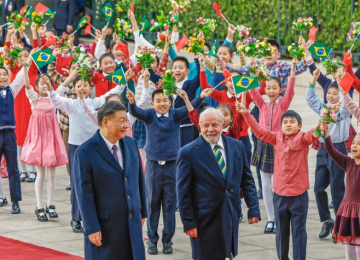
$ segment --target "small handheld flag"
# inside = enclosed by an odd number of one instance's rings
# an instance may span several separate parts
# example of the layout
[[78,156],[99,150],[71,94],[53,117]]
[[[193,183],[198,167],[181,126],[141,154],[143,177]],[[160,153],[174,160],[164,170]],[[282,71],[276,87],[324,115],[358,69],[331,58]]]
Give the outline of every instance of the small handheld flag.
[[310,30],[309,33],[309,40],[311,40],[315,42],[318,40],[316,38],[315,35],[318,30],[319,29],[313,26]]
[[141,20],[139,24],[139,34],[145,33],[144,32],[145,30],[149,25],[150,24],[145,15]]
[[178,52],[180,52],[180,50],[186,46],[189,41],[188,37],[184,34],[183,35],[182,39],[176,42],[175,41],[175,45],[176,47]]
[[83,27],[89,23],[87,22],[91,19],[90,18],[83,16],[80,20],[77,27],[77,30],[81,29]]
[[342,89],[344,92],[345,93],[349,93],[349,92],[354,81],[354,80],[349,73],[346,73],[339,83],[339,85]]
[[23,7],[22,7],[20,11],[20,15],[21,15],[25,18],[29,18],[31,15],[32,11],[32,7],[28,5],[27,5]]
[[47,16],[50,16],[50,18],[53,18],[55,15],[53,11],[51,9],[44,5],[40,3],[38,3],[35,7],[34,9],[39,13],[42,13]]
[[256,77],[247,76],[243,75],[238,75],[240,76],[234,76],[232,77],[232,81],[235,93],[235,94],[239,94],[241,93],[257,87],[260,86]]
[[52,54],[52,52],[50,48],[46,48],[48,49],[41,50],[33,54],[32,53],[32,58],[34,62],[37,66],[39,68],[41,68],[46,65],[53,61],[55,58]]
[[113,73],[108,76],[107,79],[112,82],[118,85],[125,84],[127,83],[125,75],[122,68],[120,68]]
[[121,42],[119,43],[118,44],[116,48],[122,52],[128,60],[130,57],[128,47],[127,45]]
[[331,48],[325,45],[320,42],[316,41],[312,46],[310,46],[308,50],[312,53],[313,57],[314,57],[320,60],[324,60],[327,57],[331,50]]
[[216,57],[214,58],[218,58],[217,53],[217,44],[216,39],[212,46],[211,51],[210,49],[208,55],[211,56]]
[[213,7],[217,14],[222,18],[229,24],[228,20],[227,20],[220,10],[221,6],[215,2],[213,3]]
[[111,20],[113,13],[113,11],[112,6],[110,2],[107,2],[102,9],[102,11],[106,17],[107,21],[109,22]]

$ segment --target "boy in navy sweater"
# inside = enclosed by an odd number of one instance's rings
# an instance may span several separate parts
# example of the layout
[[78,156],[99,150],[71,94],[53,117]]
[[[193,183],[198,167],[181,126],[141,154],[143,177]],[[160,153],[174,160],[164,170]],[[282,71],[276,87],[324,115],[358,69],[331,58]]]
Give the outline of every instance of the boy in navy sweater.
[[[175,232],[176,191],[176,182],[175,178],[176,172],[176,160],[177,154],[180,148],[180,127],[182,120],[188,116],[188,114],[186,106],[176,109],[171,108],[171,99],[163,93],[163,89],[157,89],[152,92],[152,105],[153,109],[145,110],[138,108],[134,101],[134,95],[128,88],[127,93],[127,97],[129,101],[129,113],[145,123],[146,131],[146,143],[145,148],[147,160],[146,164],[145,173],[146,201],[148,214],[148,218],[147,222],[149,243],[148,244],[148,253],[154,255],[158,253],[157,244],[159,237],[157,232],[161,206],[163,210],[164,225],[162,239],[164,254],[172,254],[172,238]],[[192,104],[196,109],[205,97],[211,95],[213,88],[202,91],[201,95],[193,100]],[[188,95],[183,89],[178,89],[178,93],[181,98]]]
[[[14,132],[15,128],[14,103],[16,97],[24,85],[24,69],[28,68],[23,68],[19,71],[14,80],[9,86],[10,78],[8,70],[4,67],[0,66],[0,158],[4,154],[7,164],[9,176],[10,193],[12,205],[12,214],[17,214],[21,213],[19,203],[22,199],[21,191],[20,178],[17,161],[17,154],[16,137]],[[2,179],[0,177],[0,207],[7,205],[8,202],[4,194]],[[24,60],[19,59],[20,66],[26,67]],[[31,64],[31,55],[29,60],[28,58],[28,64]]]
[[[199,61],[196,57],[195,60],[197,71],[197,75],[191,80],[186,79],[189,72],[189,63],[186,57],[178,56],[173,61],[172,67],[172,71],[176,80],[176,85],[178,89],[182,89],[186,92],[188,96],[190,101],[194,100],[196,96],[196,92],[200,85],[200,80],[199,76],[200,74],[200,66]],[[187,115],[181,122],[180,127],[180,142],[182,147],[194,140],[193,127],[194,127],[191,121]],[[173,101],[173,108],[180,108],[185,106],[185,103],[183,99],[177,95],[175,95],[172,97]],[[150,75],[150,79],[153,83],[157,85],[161,77],[154,72],[153,70],[149,69]]]

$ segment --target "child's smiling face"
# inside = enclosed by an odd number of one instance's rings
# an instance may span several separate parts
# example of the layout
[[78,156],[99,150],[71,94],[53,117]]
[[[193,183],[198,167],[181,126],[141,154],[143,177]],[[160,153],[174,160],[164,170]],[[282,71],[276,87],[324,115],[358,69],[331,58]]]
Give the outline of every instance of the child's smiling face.
[[274,80],[270,80],[266,82],[265,92],[268,97],[271,103],[277,100],[279,96],[282,92],[282,90],[281,86],[279,86],[278,82]]
[[166,114],[169,110],[171,105],[171,102],[168,96],[162,93],[156,93],[151,104],[154,109],[156,112],[157,113],[162,115]]
[[229,63],[231,60],[233,56],[234,55],[230,52],[229,48],[222,46],[218,48],[217,56],[221,58],[225,63]]
[[299,124],[297,119],[294,117],[285,117],[282,119],[281,126],[283,134],[287,136],[291,136],[295,135],[301,130],[302,124]]
[[351,151],[352,155],[354,158],[359,160],[360,158],[360,134],[356,135],[352,143],[351,147]]
[[218,108],[222,113],[224,121],[224,125],[223,128],[227,128],[234,119],[232,116],[231,110],[230,112],[229,109],[224,107],[219,107],[221,108]]
[[116,68],[116,64],[113,58],[109,57],[106,57],[102,59],[100,66],[100,70],[101,70],[107,74],[110,74],[114,72]]
[[[88,98],[93,88],[89,83],[90,82],[83,82],[80,80],[78,80],[75,85],[75,92],[78,96],[79,95],[78,92],[83,90],[83,96],[86,98]],[[81,84],[83,84],[83,86],[82,90],[81,89]]]
[[7,87],[5,86],[9,85],[9,80],[10,82],[9,76],[7,72],[4,68],[1,68],[0,71],[0,87]]
[[180,60],[176,60],[173,64],[172,69],[172,71],[177,83],[183,81],[186,77],[189,72],[189,70],[186,66],[186,64],[185,62]]
[[334,104],[338,103],[340,99],[339,92],[338,88],[334,87],[329,87],[327,93],[326,98],[329,104]]

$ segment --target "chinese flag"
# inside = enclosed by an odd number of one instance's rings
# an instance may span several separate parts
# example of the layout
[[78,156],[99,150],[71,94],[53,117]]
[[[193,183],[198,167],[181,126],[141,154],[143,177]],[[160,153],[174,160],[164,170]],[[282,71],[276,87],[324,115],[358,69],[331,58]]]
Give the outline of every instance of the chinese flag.
[[91,27],[92,29],[92,25],[88,22],[88,24],[85,29],[84,32],[85,35],[91,35],[92,34]]
[[220,10],[221,6],[215,2],[213,3],[213,7],[216,12],[220,17],[224,19],[224,16]]
[[56,36],[51,35],[47,38],[47,42],[44,44],[43,48],[47,48],[52,45],[52,44],[56,42],[57,38]]
[[309,32],[309,39],[315,42],[318,40],[316,38],[315,35],[318,30],[318,28],[314,27],[312,27]]
[[345,93],[349,93],[349,92],[354,81],[354,80],[349,73],[346,73],[344,77],[343,77],[339,83],[339,85],[343,90]]
[[34,9],[38,12],[40,13],[44,13],[50,9],[41,3],[38,3],[35,7]]
[[121,42],[119,43],[118,44],[116,48],[122,52],[125,56],[128,60],[130,56],[129,57],[129,53],[128,46],[127,45]]
[[178,52],[186,46],[186,45],[189,41],[189,40],[185,34],[184,33],[182,39],[176,42],[175,41],[175,45],[176,47]]
[[89,19],[87,23],[90,25],[91,25],[91,17],[87,14],[85,14],[85,17],[88,18],[89,18]]
[[131,2],[131,10],[134,14],[134,4],[135,3]]

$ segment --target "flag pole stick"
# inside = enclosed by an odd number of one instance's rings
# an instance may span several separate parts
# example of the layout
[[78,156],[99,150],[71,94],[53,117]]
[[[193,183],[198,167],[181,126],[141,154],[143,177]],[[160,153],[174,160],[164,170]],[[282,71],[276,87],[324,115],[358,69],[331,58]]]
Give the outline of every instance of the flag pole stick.
[[95,35],[91,33],[91,34],[95,39],[96,36]]
[[357,41],[360,34],[357,34],[357,36],[352,45],[350,49],[348,50],[351,51],[353,49],[354,45]]
[[8,22],[2,25],[0,26],[5,26],[10,23]]
[[97,29],[93,26],[91,27],[95,30]]
[[226,21],[228,25],[230,24],[223,14],[222,13],[222,18]]
[[27,12],[24,17],[26,18],[29,12],[32,8],[30,7],[28,11]]
[[109,21],[107,21],[106,26],[107,28],[109,24]]
[[71,35],[75,34],[78,30],[77,28],[76,30],[71,33],[70,35]]
[[[325,61],[329,56],[332,50],[332,48],[324,60]],[[322,67],[322,64],[321,63],[319,69],[323,68]]]
[[[46,25],[50,20],[52,17],[50,16],[46,22],[45,21],[45,25],[44,23],[43,26],[47,26]],[[54,17],[56,14],[56,12],[54,12]]]
[[40,69],[36,63],[32,55],[31,56],[31,57],[33,61],[38,69],[41,75],[43,75]]

